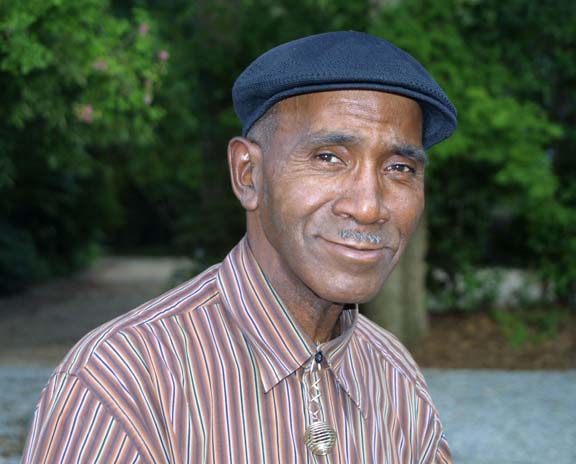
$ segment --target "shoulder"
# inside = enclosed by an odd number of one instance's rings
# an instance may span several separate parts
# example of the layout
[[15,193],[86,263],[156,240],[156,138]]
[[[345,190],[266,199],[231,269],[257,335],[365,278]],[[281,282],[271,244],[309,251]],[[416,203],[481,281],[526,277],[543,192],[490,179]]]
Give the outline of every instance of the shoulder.
[[407,348],[403,345],[397,337],[364,316],[360,314],[356,328],[356,336],[362,350],[373,352],[380,358],[387,368],[392,370],[409,384],[413,386],[420,394],[424,396],[426,401],[431,403],[429,392],[423,374]]
[[56,371],[73,375],[77,375],[84,371],[87,366],[104,353],[116,352],[118,357],[123,359],[123,365],[140,357],[146,350],[146,338],[149,338],[153,327],[159,327],[162,331],[169,332],[174,325],[170,321],[187,316],[193,317],[199,308],[205,307],[217,302],[219,298],[216,277],[220,265],[215,265],[194,278],[128,312],[123,315],[100,326],[86,335],[72,348]]
[[436,456],[445,459],[437,462],[451,462],[449,451],[443,435],[443,430],[438,411],[434,404],[427,385],[421,371],[405,346],[399,341],[397,337],[360,314],[356,327],[356,342],[365,362],[370,362],[371,367],[378,370],[377,379],[385,384],[385,391],[389,393],[388,399],[399,421],[399,425],[410,442],[414,450],[418,450],[421,455],[419,462],[428,462]]
[[119,462],[135,462],[142,456],[150,457],[145,441],[141,440],[125,416],[115,414],[114,405],[104,402],[85,385],[79,377],[65,373],[56,373],[49,380],[43,391],[33,417],[27,441],[23,451],[22,463],[55,462],[97,462],[101,456],[114,452]]
[[[170,380],[174,377],[181,354],[185,351],[186,340],[176,341],[184,322],[193,325],[220,300],[215,277],[219,266],[213,266],[202,274],[129,312],[95,329],[76,344],[52,375],[42,393],[35,417],[30,441],[29,462],[36,462],[34,456],[50,448],[50,435],[41,435],[43,430],[64,430],[68,425],[76,423],[76,418],[97,416],[99,421],[91,420],[100,427],[115,427],[114,437],[126,437],[126,445],[120,445],[131,455],[152,456],[149,462],[162,462],[162,437],[156,433],[158,421],[162,420],[161,407],[174,392]],[[75,446],[84,442],[83,427],[72,427],[62,433],[75,443],[73,452],[85,451]],[[105,439],[98,446],[116,446],[117,440]]]

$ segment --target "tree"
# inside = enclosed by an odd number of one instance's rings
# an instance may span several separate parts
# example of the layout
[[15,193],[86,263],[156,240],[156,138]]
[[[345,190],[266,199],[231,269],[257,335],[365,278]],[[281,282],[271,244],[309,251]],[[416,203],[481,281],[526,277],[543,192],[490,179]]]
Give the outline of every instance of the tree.
[[388,278],[379,294],[370,302],[363,306],[362,310],[365,315],[400,338],[408,347],[417,347],[423,340],[428,330],[428,317],[426,301],[426,264],[427,230],[426,221],[422,220],[410,241],[403,255],[394,270]]
[[576,143],[576,63],[574,59],[574,44],[576,40],[576,3],[569,0],[557,0],[553,2],[530,2],[523,0],[504,1],[486,0],[482,2],[467,2],[463,32],[467,41],[472,47],[491,51],[484,55],[492,62],[506,63],[505,85],[509,92],[522,100],[535,102],[545,110],[548,118],[562,127],[562,134],[549,144],[548,153],[558,185],[554,197],[554,204],[539,205],[526,222],[528,252],[525,256],[534,256],[525,263],[539,269],[544,279],[554,290],[555,296],[564,303],[576,301],[576,203],[576,185],[573,180],[576,175],[576,159],[573,148]]
[[162,115],[162,110],[153,104],[153,94],[160,81],[167,52],[159,50],[148,16],[138,9],[130,21],[112,16],[107,0],[29,0],[20,2],[2,2],[0,9],[0,95],[4,115],[0,123],[0,231],[3,247],[0,251],[0,292],[15,291],[39,276],[64,272],[79,265],[91,255],[102,234],[120,212],[114,195],[113,174],[106,158],[122,151],[136,152],[138,147],[154,139],[154,126]]
[[[474,267],[490,264],[538,265],[550,257],[543,251],[544,241],[533,232],[536,224],[557,223],[563,216],[556,197],[558,184],[547,152],[562,132],[536,103],[522,99],[512,91],[512,71],[500,60],[494,59],[501,44],[492,42],[476,46],[470,43],[467,28],[473,2],[450,0],[432,1],[422,0],[404,0],[395,6],[385,8],[372,24],[371,32],[389,39],[411,53],[430,70],[460,110],[459,127],[453,137],[432,150],[427,175],[430,242],[428,257],[430,267],[443,270],[450,278],[444,289],[452,295],[451,301],[455,304],[458,295],[457,276],[468,273]],[[499,246],[498,237],[506,236],[506,247]],[[525,256],[537,258],[528,263]]]
[[[193,2],[149,0],[145,2],[123,2],[123,9],[129,9],[135,4],[144,5],[158,21],[163,40],[170,44],[171,58],[164,84],[157,98],[167,114],[159,126],[157,144],[150,147],[150,157],[165,160],[162,165],[132,183],[146,203],[157,205],[162,216],[170,226],[173,245],[183,252],[203,256],[207,264],[219,261],[244,233],[244,213],[231,192],[226,163],[227,141],[241,131],[232,106],[231,91],[234,80],[251,61],[271,47],[302,36],[334,29],[364,29],[367,24],[368,1],[322,0],[305,0],[297,2],[270,0],[225,0]],[[123,230],[125,236],[133,236],[135,231]]]

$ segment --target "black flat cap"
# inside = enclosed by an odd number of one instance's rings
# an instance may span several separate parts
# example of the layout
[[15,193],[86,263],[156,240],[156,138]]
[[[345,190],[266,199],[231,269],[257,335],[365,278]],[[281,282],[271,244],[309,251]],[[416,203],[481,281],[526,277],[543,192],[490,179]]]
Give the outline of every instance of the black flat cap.
[[303,38],[283,44],[268,51],[251,63],[236,80],[232,91],[235,110],[242,123],[244,136],[265,112],[282,99],[297,95],[330,90],[353,89],[378,90],[402,95],[416,100],[423,110],[423,147],[428,148],[450,136],[456,128],[456,110],[444,92],[422,65],[406,52],[382,39],[368,34],[350,31],[324,33]]

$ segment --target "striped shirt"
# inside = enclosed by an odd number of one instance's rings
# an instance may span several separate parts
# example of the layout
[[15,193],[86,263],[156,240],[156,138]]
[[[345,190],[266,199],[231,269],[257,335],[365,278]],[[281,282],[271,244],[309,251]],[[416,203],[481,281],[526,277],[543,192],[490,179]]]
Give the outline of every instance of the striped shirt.
[[[404,347],[390,334],[358,313],[357,308],[345,308],[339,320],[342,335],[317,347],[298,326],[264,276],[245,239],[219,264],[179,287],[91,332],[73,348],[52,376],[43,391],[34,416],[22,463],[31,463],[365,463],[450,463],[451,457],[438,415],[421,373]],[[305,374],[319,351],[322,355],[320,383],[322,418],[336,430],[337,441],[327,456],[314,456],[305,445],[304,432],[311,419]]]

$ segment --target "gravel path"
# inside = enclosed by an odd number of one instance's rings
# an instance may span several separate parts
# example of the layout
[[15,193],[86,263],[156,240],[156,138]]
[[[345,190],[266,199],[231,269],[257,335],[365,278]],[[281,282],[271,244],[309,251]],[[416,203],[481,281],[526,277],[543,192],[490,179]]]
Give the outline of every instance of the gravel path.
[[181,258],[135,258],[110,257],[101,259],[89,270],[72,277],[56,281],[9,298],[0,299],[0,364],[41,361],[56,364],[74,343],[92,329],[158,295],[171,287],[170,281],[175,273],[186,266],[189,261]]

